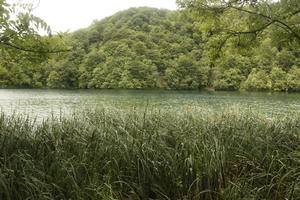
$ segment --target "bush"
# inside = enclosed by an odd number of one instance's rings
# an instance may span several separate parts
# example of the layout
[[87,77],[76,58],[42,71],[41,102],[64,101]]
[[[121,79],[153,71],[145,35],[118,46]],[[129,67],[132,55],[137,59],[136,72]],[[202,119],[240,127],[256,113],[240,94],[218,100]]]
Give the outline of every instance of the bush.
[[273,67],[270,74],[270,78],[272,83],[272,90],[275,91],[286,91],[288,90],[287,79],[287,73],[280,68],[278,67]]
[[289,89],[289,90],[294,91],[300,91],[300,68],[296,66],[293,66],[291,70],[289,72],[287,76],[287,82]]
[[231,69],[223,71],[223,70],[217,73],[217,77],[214,83],[214,87],[219,90],[238,90],[240,87],[241,82],[244,80],[244,76],[241,75],[241,71],[238,69],[231,68]]
[[272,83],[269,76],[265,70],[257,70],[255,67],[249,75],[246,81],[242,84],[242,88],[251,91],[263,91],[270,90],[272,87]]

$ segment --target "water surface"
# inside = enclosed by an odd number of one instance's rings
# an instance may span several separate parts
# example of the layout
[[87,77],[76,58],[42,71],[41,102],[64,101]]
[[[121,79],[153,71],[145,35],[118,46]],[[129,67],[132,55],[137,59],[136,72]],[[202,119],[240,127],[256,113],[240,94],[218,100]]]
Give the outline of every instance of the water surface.
[[207,108],[218,111],[223,108],[232,108],[249,109],[270,114],[286,113],[287,111],[300,112],[300,94],[274,93],[258,93],[236,92],[216,92],[212,93],[196,91],[176,91],[154,90],[52,90],[30,89],[0,89],[0,109],[5,113],[9,115],[15,113],[34,116],[41,118],[45,118],[54,115],[56,116],[62,113],[70,113],[75,110],[94,109],[98,107],[137,108],[153,107],[162,109],[166,108],[173,109],[179,109],[187,107],[200,107]]

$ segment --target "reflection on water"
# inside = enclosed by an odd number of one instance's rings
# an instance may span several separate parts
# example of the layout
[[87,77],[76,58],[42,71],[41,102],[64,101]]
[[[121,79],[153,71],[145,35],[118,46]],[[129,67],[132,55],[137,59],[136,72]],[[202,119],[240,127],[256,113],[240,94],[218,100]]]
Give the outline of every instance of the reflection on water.
[[119,108],[142,107],[150,106],[163,109],[164,108],[179,109],[188,106],[204,107],[215,110],[219,110],[225,107],[237,107],[241,109],[249,109],[266,113],[283,113],[287,111],[291,111],[300,112],[300,94],[272,93],[257,93],[235,92],[219,92],[211,93],[195,91],[174,91],[152,90],[54,90],[22,89],[2,89],[0,92],[0,109],[7,114],[17,113],[27,115],[36,116],[39,118],[45,118],[54,115],[56,116],[62,113],[66,114],[74,111],[74,110],[93,109],[97,107],[110,106]]

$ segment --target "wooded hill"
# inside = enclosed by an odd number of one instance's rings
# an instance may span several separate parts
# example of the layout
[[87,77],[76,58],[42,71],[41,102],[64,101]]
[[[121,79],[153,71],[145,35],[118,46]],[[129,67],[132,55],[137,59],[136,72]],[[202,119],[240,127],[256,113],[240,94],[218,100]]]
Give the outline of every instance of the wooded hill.
[[211,72],[206,53],[206,42],[201,36],[200,22],[192,19],[192,17],[178,11],[171,11],[143,7],[145,8],[131,8],[99,21],[95,21],[91,26],[63,36],[67,45],[72,47],[71,52],[55,54],[51,59],[45,60],[42,64],[30,62],[26,54],[20,54],[19,62],[2,62],[0,66],[0,87],[57,88],[153,88],[176,89],[202,89],[212,85],[216,90],[262,90],[285,91],[300,91],[300,50],[289,46],[280,46],[272,41],[272,31],[263,37],[250,48],[242,50],[231,44],[227,44]]
[[148,8],[134,8],[118,13],[110,17],[94,23],[89,28],[80,30],[70,35],[69,40],[74,48],[74,51],[67,55],[63,54],[48,63],[48,67],[51,71],[47,80],[48,87],[110,88],[166,88],[187,89],[192,88],[194,89],[206,86],[206,73],[205,66],[201,66],[200,62],[202,54],[201,41],[201,33],[194,28],[192,23],[182,19],[178,12]]

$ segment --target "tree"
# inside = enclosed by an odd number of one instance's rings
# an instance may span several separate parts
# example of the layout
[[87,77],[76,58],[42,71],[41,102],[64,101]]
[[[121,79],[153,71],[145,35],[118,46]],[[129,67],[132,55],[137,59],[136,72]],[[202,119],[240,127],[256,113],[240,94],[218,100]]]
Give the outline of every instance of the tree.
[[[12,5],[8,4],[5,0],[0,0],[0,50],[1,52],[5,51],[12,55],[18,54],[20,51],[35,54],[39,54],[44,56],[49,53],[53,53],[65,51],[68,51],[68,49],[64,47],[57,42],[57,37],[51,37],[51,29],[41,18],[37,17],[32,14],[33,8],[33,4],[22,4],[20,3]],[[50,37],[44,37],[38,34],[38,31],[43,31],[47,33]]]
[[[291,47],[300,46],[300,0],[280,0],[276,1],[268,0],[177,0],[178,5],[184,9],[184,13],[188,13],[196,21],[200,23],[199,28],[202,32],[202,37],[206,43],[206,49],[205,54],[210,67],[209,76],[209,87],[212,87],[215,76],[216,63],[222,56],[224,50],[229,46],[243,50],[258,45],[262,39],[269,38],[279,49],[283,47]],[[287,58],[289,55],[283,53],[282,57]]]
[[208,37],[215,35],[222,35],[227,40],[233,37],[237,37],[240,42],[245,37],[250,37],[250,39],[266,32],[271,28],[275,28],[273,30],[280,39],[290,43],[297,43],[299,46],[300,40],[300,26],[299,22],[300,8],[300,0],[280,0],[276,1],[268,0],[177,0],[178,5],[183,8],[186,8],[195,14],[198,19],[202,20],[205,35]]
[[300,68],[295,66],[289,71],[287,78],[287,82],[288,86],[291,91],[300,91]]
[[[76,70],[75,66],[79,66],[77,70],[78,72],[78,82],[77,87],[82,88],[152,88],[156,87],[163,88],[183,88],[187,89],[204,87],[206,80],[206,70],[199,62],[202,55],[201,39],[193,40],[194,36],[200,35],[200,31],[193,30],[194,26],[193,24],[180,17],[179,12],[150,8],[131,8],[99,21],[95,21],[90,27],[68,34],[68,44],[73,46],[72,51],[62,56],[57,56],[53,63],[49,59],[48,63],[49,71],[48,87],[59,86],[60,81],[61,87],[66,86],[62,78],[56,79],[55,75],[59,75],[66,70],[71,69]],[[171,79],[179,79],[180,86],[176,86]],[[184,55],[189,55],[184,59],[179,59],[180,57],[184,58]],[[71,56],[77,51],[76,56]],[[181,72],[185,74],[180,75]],[[55,71],[59,73],[51,72]]]
[[169,88],[172,89],[197,89],[201,88],[207,84],[206,82],[207,78],[207,71],[203,65],[202,67],[200,62],[196,62],[191,55],[182,55],[173,63],[171,67],[166,70],[166,80]]
[[[45,87],[47,82],[46,69],[41,63],[47,61],[51,54],[69,51],[69,48],[64,43],[60,35],[52,36],[50,27],[41,19],[33,15],[33,4],[16,3],[11,5],[6,2],[6,0],[0,0],[0,66],[2,72],[0,84],[0,88],[9,87]],[[41,36],[39,32],[44,32],[48,36]],[[48,80],[53,80],[53,73],[51,73],[52,78]]]
[[287,81],[287,73],[280,68],[275,66],[274,68],[273,66],[271,73],[270,72],[270,77],[272,85],[272,90],[275,91],[286,91],[288,90]]
[[272,87],[272,83],[270,78],[268,74],[265,70],[257,70],[255,67],[249,75],[247,79],[242,85],[241,87],[244,89],[252,91],[266,91],[271,89]]

